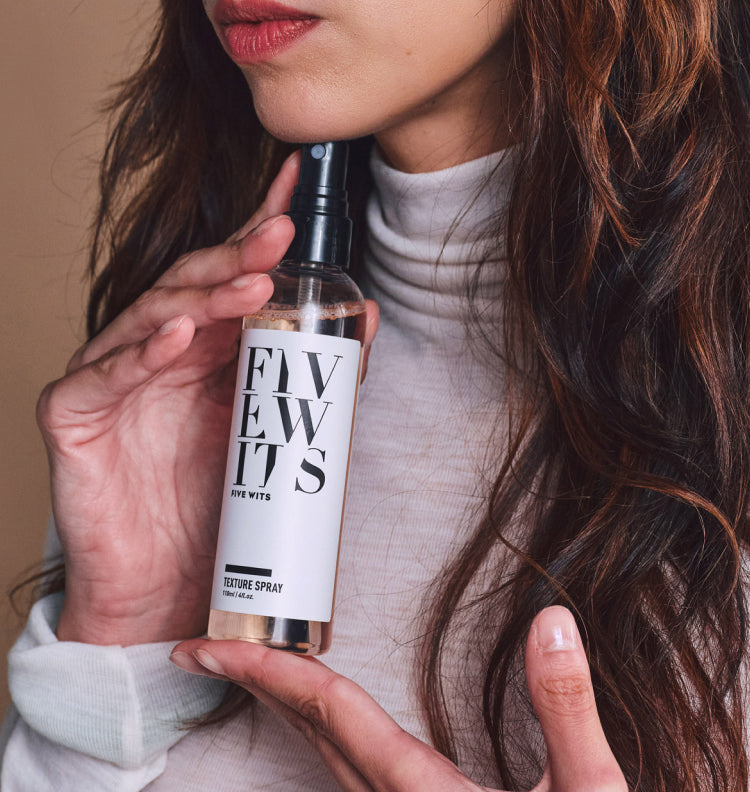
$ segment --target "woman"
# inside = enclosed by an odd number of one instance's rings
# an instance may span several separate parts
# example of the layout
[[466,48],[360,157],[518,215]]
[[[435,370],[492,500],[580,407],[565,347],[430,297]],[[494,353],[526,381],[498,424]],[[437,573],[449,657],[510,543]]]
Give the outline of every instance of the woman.
[[[91,264],[98,271],[89,311],[90,340],[40,399],[39,416],[51,460],[53,512],[65,559],[65,592],[41,599],[11,657],[11,686],[18,711],[5,752],[3,788],[236,789],[474,789],[478,786],[552,790],[746,790],[742,667],[746,638],[742,560],[748,538],[746,491],[750,457],[748,409],[750,15],[743,0],[566,2],[492,0],[272,3],[163,0],[161,26],[146,61],[114,103],[119,113],[105,161]],[[381,307],[381,322],[360,404],[341,555],[334,648],[324,664],[239,643],[196,640],[205,627],[239,315],[256,311],[270,295],[265,272],[281,258],[293,232],[283,213],[295,178],[295,158],[286,160],[260,208],[247,220],[289,149],[275,140],[355,139],[350,180],[355,217],[368,236],[356,254],[365,288]],[[236,707],[211,725],[228,678],[271,707]],[[179,723],[201,717],[204,724],[186,734]],[[371,306],[368,342],[377,323]]]

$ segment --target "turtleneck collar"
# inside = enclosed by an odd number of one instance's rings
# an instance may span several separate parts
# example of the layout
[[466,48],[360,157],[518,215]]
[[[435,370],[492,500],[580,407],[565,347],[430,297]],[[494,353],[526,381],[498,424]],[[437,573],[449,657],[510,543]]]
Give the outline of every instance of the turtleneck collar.
[[[482,314],[497,305],[502,288],[504,252],[496,235],[507,207],[507,196],[513,167],[511,150],[499,152],[440,171],[414,174],[397,171],[384,162],[375,147],[370,161],[374,184],[367,208],[368,236],[366,267],[368,292],[379,302],[382,315],[397,314],[399,323],[431,335],[466,319],[468,289],[480,261],[488,259],[480,272],[476,305]],[[456,331],[453,326],[449,336],[456,338]]]

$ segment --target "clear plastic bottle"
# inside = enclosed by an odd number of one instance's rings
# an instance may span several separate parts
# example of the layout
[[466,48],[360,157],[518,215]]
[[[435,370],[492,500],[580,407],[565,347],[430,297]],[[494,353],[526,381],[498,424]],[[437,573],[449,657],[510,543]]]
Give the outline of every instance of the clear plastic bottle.
[[347,148],[345,142],[303,146],[300,178],[288,213],[295,223],[296,236],[282,262],[270,274],[274,284],[273,296],[259,313],[244,318],[236,393],[208,632],[209,637],[242,639],[300,653],[320,654],[330,647],[334,589],[351,439],[366,321],[364,297],[344,269],[348,266],[351,231],[345,188]]

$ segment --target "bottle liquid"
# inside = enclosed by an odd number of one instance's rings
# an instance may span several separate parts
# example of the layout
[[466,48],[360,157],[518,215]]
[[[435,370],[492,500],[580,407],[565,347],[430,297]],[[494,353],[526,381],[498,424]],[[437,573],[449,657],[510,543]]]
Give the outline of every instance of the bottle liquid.
[[349,261],[351,233],[346,186],[348,144],[337,142],[303,146],[300,175],[288,211],[297,233],[282,261],[270,274],[274,284],[273,296],[261,311],[243,319],[236,391],[214,577],[208,635],[215,639],[241,639],[303,654],[320,654],[330,647],[334,590],[354,413],[359,382],[366,320],[364,297],[345,271]]

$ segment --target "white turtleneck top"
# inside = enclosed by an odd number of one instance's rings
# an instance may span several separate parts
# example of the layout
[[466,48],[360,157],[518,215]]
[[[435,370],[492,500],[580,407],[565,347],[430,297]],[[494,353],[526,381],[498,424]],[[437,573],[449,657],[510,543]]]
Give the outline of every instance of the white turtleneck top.
[[[415,665],[429,588],[476,524],[503,444],[502,432],[496,431],[504,400],[502,379],[476,342],[478,324],[467,323],[468,288],[503,213],[510,165],[502,152],[436,173],[401,174],[373,155],[374,189],[369,202],[365,292],[381,306],[380,328],[370,356],[367,379],[360,390],[339,567],[333,645],[323,661],[362,686],[410,733],[427,740],[426,725],[415,694]],[[6,720],[2,786],[4,792],[130,791],[269,790],[289,792],[335,790],[336,785],[304,737],[260,705],[221,725],[184,732],[179,722],[211,710],[222,696],[223,684],[183,673],[168,661],[171,643],[128,647],[99,647],[57,641],[54,633],[62,594],[37,602],[25,631],[9,655],[10,682],[16,710]],[[462,646],[449,670],[466,700],[455,702],[467,724],[465,770],[477,783],[492,784],[490,755],[482,759],[482,726],[474,704]],[[480,269],[477,307],[484,332],[493,332],[504,267],[495,254]]]

